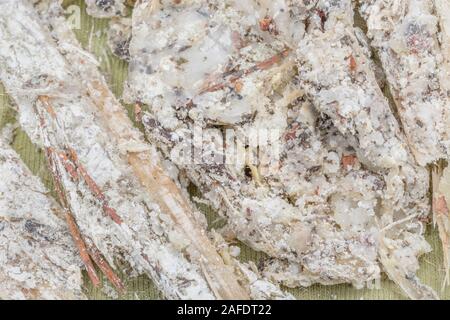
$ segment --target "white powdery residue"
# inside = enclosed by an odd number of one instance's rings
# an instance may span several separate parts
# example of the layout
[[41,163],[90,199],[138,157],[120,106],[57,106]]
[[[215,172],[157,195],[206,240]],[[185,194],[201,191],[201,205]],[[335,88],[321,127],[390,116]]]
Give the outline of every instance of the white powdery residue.
[[0,229],[2,235],[0,239],[0,299],[83,299],[80,263],[77,251],[64,222],[58,216],[62,216],[62,210],[49,195],[47,191],[37,177],[33,176],[21,161],[17,154],[10,148],[7,141],[0,135],[0,179],[2,183],[0,187]]

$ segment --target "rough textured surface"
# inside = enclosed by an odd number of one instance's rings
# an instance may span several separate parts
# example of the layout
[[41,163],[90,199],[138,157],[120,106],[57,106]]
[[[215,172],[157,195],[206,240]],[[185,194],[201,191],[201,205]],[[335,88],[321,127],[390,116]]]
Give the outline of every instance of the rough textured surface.
[[62,210],[51,197],[43,185],[25,166],[18,156],[9,146],[9,140],[2,131],[0,135],[0,209],[0,299],[83,299],[82,286],[81,262],[74,244],[62,216]]
[[[164,216],[152,200],[144,196],[144,192],[130,172],[129,168],[121,157],[121,152],[95,120],[94,104],[83,87],[83,81],[78,77],[76,69],[71,69],[64,58],[58,51],[58,47],[52,43],[43,26],[39,27],[45,20],[39,20],[33,8],[24,1],[11,1],[2,3],[2,43],[13,43],[20,51],[26,45],[33,56],[18,57],[17,61],[4,54],[1,59],[2,70],[1,77],[8,91],[14,98],[18,106],[21,125],[35,143],[45,147],[51,147],[58,153],[69,147],[75,150],[86,169],[103,191],[106,197],[118,211],[124,223],[120,225],[101,215],[101,206],[95,199],[87,186],[79,181],[72,181],[68,173],[65,173],[63,163],[59,163],[60,170],[63,174],[63,186],[68,193],[69,202],[82,232],[92,240],[112,265],[116,256],[123,256],[138,273],[148,272],[158,284],[166,297],[175,298],[185,297],[212,298],[213,295],[201,273],[199,266],[193,267],[169,240],[166,230],[173,230],[170,219]],[[44,104],[39,99],[40,93],[51,97],[51,103],[56,119],[46,113]],[[28,80],[36,86],[37,93],[24,95],[21,90]],[[46,126],[41,126],[35,111],[46,121]],[[45,50],[39,50],[38,41],[45,41]],[[18,74],[12,71],[14,66],[19,65],[22,72]],[[52,83],[59,88],[57,94],[49,83]],[[54,24],[55,36],[58,37],[58,26]],[[19,19],[26,20],[28,24],[18,24]],[[18,20],[7,18],[13,13]],[[10,34],[21,34],[21,38]],[[53,17],[50,12],[49,19]]]
[[121,18],[119,19],[112,19],[110,23],[110,27],[108,33],[108,44],[110,48],[114,55],[123,60],[129,61],[130,57],[129,51],[129,47],[131,39],[131,18]]
[[[101,66],[103,71],[110,76],[109,81],[116,94],[120,96],[123,79],[126,75],[126,64],[115,59],[105,50],[105,32],[108,22],[104,20],[94,20],[87,17],[83,12],[82,19],[82,29],[75,31],[85,46],[92,49],[102,62]],[[382,290],[357,290],[345,285],[328,287],[316,286],[305,289],[291,291],[299,298],[312,299],[322,298],[327,299],[359,299],[363,298],[390,299],[397,299],[402,297],[396,287],[390,281],[382,281]],[[428,240],[436,250],[431,254],[426,255],[422,260],[420,276],[424,281],[438,290],[441,284],[443,275],[442,268],[442,257],[439,253],[439,241],[434,231],[430,227],[428,236]],[[42,177],[49,187],[51,187],[42,157],[39,152],[35,150],[23,133],[19,133],[14,142],[15,147],[33,171]],[[147,279],[141,277],[136,280],[129,280],[129,293],[121,298],[154,298],[159,296],[157,292]],[[7,107],[11,104],[5,95],[1,95],[0,121],[2,125],[11,119],[12,110]],[[258,262],[262,255],[250,250],[246,246],[241,246],[241,256],[244,260]],[[207,215],[209,223],[214,226],[216,218],[211,210],[205,206],[201,206]],[[90,288],[89,293],[91,298],[105,297],[102,292],[96,289]],[[67,1],[67,3],[81,4],[82,1]],[[134,116],[134,110],[130,107],[130,115]],[[448,292],[443,292],[443,297],[448,297]]]

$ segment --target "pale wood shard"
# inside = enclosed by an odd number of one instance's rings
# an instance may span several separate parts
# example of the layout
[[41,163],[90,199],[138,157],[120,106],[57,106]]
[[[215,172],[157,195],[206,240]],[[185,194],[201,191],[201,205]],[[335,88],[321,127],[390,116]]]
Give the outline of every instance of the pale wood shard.
[[[55,162],[61,162],[63,167],[73,180],[76,182],[84,181],[91,192],[101,205],[105,215],[109,216],[114,222],[120,225],[123,222],[115,209],[111,208],[104,194],[93,178],[89,174],[80,162],[76,151],[72,148],[65,146],[63,151],[56,151],[49,147],[46,148],[46,155],[55,180],[59,198],[61,202],[67,205],[67,200],[64,193],[59,172]],[[51,117],[51,121],[58,121],[57,116],[48,96],[39,96],[38,99]],[[45,120],[45,115],[42,114],[40,110],[36,108],[36,113],[39,119],[41,131],[45,131],[48,125]],[[42,133],[44,137],[50,133]],[[51,145],[50,141],[46,142]],[[56,157],[60,159],[55,159]]]
[[[72,148],[69,148],[68,153],[71,161],[73,161],[73,165],[69,168],[75,168],[81,176],[93,194],[101,204],[103,210],[105,215],[109,216],[114,222],[120,225],[124,222],[120,217],[115,209],[110,206],[108,201],[106,197],[100,188],[95,181],[89,174],[80,162],[76,153]],[[66,166],[69,165],[66,161]],[[80,178],[78,177],[75,179],[77,180]]]
[[224,265],[222,260],[217,254],[214,248],[208,245],[209,241],[204,231],[199,229],[193,220],[193,215],[186,216],[191,210],[186,202],[182,197],[176,186],[171,179],[164,174],[161,169],[149,164],[150,160],[147,155],[143,157],[137,153],[129,155],[128,159],[134,171],[148,191],[160,199],[160,203],[164,211],[171,212],[172,217],[177,224],[184,230],[189,240],[194,247],[200,254],[200,261],[204,259],[206,261],[201,263],[209,280],[209,284],[221,299],[244,299],[249,296],[240,286],[231,274],[230,270]]
[[10,146],[5,136],[0,135],[0,195],[0,228],[1,232],[0,243],[0,299],[85,299],[82,289],[81,263],[67,227],[64,222],[64,212],[50,196],[48,192],[37,177],[33,176]]
[[[68,154],[56,151],[50,147],[46,147],[45,152],[59,202],[63,206],[64,214],[70,232],[75,243],[88,275],[94,287],[100,286],[100,281],[93,264],[93,260],[100,269],[120,293],[125,293],[125,287],[109,265],[104,259],[99,251],[91,240],[88,249],[86,244],[86,240],[81,233],[75,219],[63,185],[61,172],[64,168],[72,179],[79,183],[80,178],[78,172],[82,175],[89,188],[94,194],[103,204],[103,210],[110,215],[111,219],[118,224],[122,223],[114,209],[108,207],[106,200],[101,191],[79,162],[76,153],[73,149],[69,149]],[[57,115],[52,105],[48,96],[39,96],[38,99],[42,104],[45,111],[36,107],[36,115],[39,120],[40,129],[45,145],[51,145],[50,139],[51,135],[47,130],[51,125],[46,123],[45,112],[49,114],[52,121],[57,121]],[[69,163],[72,159],[73,163]]]

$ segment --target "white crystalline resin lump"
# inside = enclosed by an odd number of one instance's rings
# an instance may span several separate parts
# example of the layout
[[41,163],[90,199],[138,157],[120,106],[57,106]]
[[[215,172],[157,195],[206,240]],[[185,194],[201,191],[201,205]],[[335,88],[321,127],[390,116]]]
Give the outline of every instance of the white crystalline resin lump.
[[[17,103],[22,126],[34,142],[42,146],[65,152],[71,149],[84,169],[83,179],[75,179],[65,160],[58,159],[57,164],[68,200],[82,232],[92,240],[112,266],[116,257],[125,258],[136,271],[146,273],[153,279],[167,298],[179,299],[246,298],[250,297],[287,298],[277,287],[267,283],[268,292],[261,292],[255,284],[267,282],[236,262],[226,266],[223,257],[219,254],[176,185],[165,173],[152,146],[147,144],[127,117],[124,109],[114,97],[97,69],[98,64],[93,57],[82,49],[65,23],[60,6],[51,2],[40,2],[35,9],[26,1],[6,1],[2,6],[0,21],[4,27],[0,39],[1,47],[6,50],[0,51],[1,77],[7,90]],[[9,53],[12,48],[25,54],[11,57]],[[114,219],[102,213],[111,213],[112,209],[119,215]],[[20,66],[22,73],[16,73],[13,66]]]
[[[448,62],[449,56],[444,56],[440,46],[439,21],[433,10],[434,6],[432,0],[404,0],[398,1],[370,0],[361,2],[360,10],[367,23],[369,36],[373,47],[377,50],[387,77],[409,145],[418,163],[424,166],[448,155],[449,139],[448,133],[450,104],[449,97]],[[444,46],[447,41],[443,40]]]

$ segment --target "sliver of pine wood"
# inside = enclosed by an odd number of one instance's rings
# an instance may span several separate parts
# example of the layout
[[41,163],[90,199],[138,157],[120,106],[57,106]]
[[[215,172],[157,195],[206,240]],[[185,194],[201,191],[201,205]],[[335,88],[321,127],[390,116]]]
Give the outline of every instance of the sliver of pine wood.
[[[106,77],[113,92],[120,98],[123,90],[123,85],[127,75],[127,64],[113,56],[106,44],[106,32],[109,21],[105,19],[94,19],[86,14],[84,0],[65,0],[64,6],[77,5],[81,10],[81,28],[74,31],[77,37],[84,47],[93,53],[101,63],[101,70]],[[315,285],[308,288],[294,289],[286,289],[299,299],[405,299],[398,287],[387,279],[381,281],[379,290],[362,289],[358,290],[349,285],[324,286],[320,285]],[[441,285],[444,278],[443,262],[440,243],[436,230],[430,225],[427,229],[427,239],[433,248],[433,252],[422,257],[421,262],[421,268],[418,274],[425,284],[431,285],[440,295],[442,299],[450,299],[450,287],[441,292]],[[39,176],[55,196],[51,177],[47,168],[44,154],[33,145],[25,134],[19,129],[16,133],[13,146],[33,173]],[[126,264],[119,262],[118,276],[123,280],[128,292],[122,296],[118,296],[119,299],[162,299],[161,295],[150,279],[145,276],[133,277],[128,277]],[[15,123],[15,113],[11,107],[11,102],[1,85],[0,88],[0,128],[9,123]],[[90,299],[110,299],[103,291],[90,285],[86,274],[84,274],[85,286],[85,291]],[[256,264],[265,256],[241,244],[241,260],[246,261],[252,261]],[[211,209],[204,205],[197,206],[206,216],[210,227],[219,227],[224,223]],[[198,197],[202,197],[195,188],[190,188],[190,194]],[[130,118],[134,121],[133,107],[127,106]],[[108,283],[103,278],[103,283]]]

